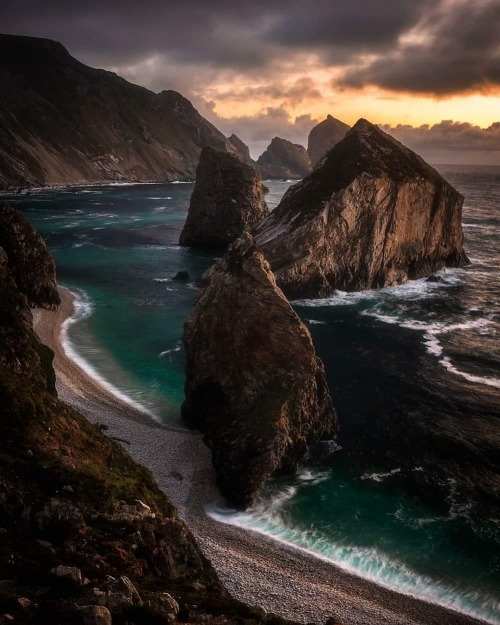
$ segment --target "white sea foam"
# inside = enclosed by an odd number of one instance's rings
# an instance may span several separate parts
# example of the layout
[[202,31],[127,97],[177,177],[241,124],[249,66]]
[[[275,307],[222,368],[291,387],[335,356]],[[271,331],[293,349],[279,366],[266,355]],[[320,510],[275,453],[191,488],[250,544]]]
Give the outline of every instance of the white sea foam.
[[110,393],[122,401],[135,409],[156,419],[158,418],[150,409],[134,399],[119,389],[103,377],[90,362],[83,357],[77,350],[70,337],[70,328],[85,319],[91,316],[94,306],[91,300],[85,292],[81,291],[70,291],[74,297],[74,313],[63,322],[61,330],[61,341],[65,354],[79,366],[84,371]]
[[169,277],[165,278],[154,278],[153,280],[156,282],[162,283],[163,282],[168,282],[172,281],[172,278],[168,278]]
[[392,470],[387,472],[383,472],[375,473],[377,472],[363,474],[360,478],[362,480],[371,480],[377,482],[383,482],[387,478],[401,473],[401,468],[396,468]]
[[160,352],[158,356],[159,358],[163,358],[165,356],[175,352],[179,352],[181,349],[180,345],[176,347],[163,351]]
[[[262,500],[245,512],[241,512],[217,507],[207,508],[207,514],[216,521],[233,525],[268,537],[297,550],[304,552],[321,560],[331,563],[348,572],[395,591],[475,617],[493,625],[500,625],[500,603],[497,598],[486,594],[480,596],[476,590],[455,589],[448,584],[415,571],[403,563],[374,548],[359,545],[332,542],[318,530],[305,530],[291,526],[285,521],[280,513],[286,503],[296,495],[298,486],[289,485],[274,496],[272,500]],[[416,519],[421,524],[432,523],[434,519]]]
[[327,322],[325,321],[312,319],[308,319],[306,320],[309,324],[314,325],[327,325]]

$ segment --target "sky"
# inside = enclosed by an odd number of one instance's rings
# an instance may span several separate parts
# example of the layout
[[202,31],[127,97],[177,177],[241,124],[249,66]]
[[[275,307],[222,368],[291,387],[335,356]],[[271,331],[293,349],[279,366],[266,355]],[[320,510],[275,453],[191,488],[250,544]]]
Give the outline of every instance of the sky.
[[0,27],[3,32],[56,39],[64,44],[73,56],[89,65],[114,71],[131,81],[156,91],[175,89],[190,99],[199,111],[227,135],[234,132],[250,146],[254,158],[263,151],[275,135],[306,145],[310,129],[329,114],[351,125],[362,116],[383,127],[434,163],[500,164],[500,0],[254,0],[250,2],[224,0],[0,0]]

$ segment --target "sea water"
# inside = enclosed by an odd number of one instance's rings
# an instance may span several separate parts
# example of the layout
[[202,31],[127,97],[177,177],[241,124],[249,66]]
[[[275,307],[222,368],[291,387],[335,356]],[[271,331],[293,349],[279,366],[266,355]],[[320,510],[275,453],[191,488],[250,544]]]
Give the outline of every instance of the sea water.
[[[481,494],[481,501],[460,491],[460,472],[469,472],[473,492],[480,491],[483,463],[498,467],[500,360],[500,168],[441,167],[442,173],[465,195],[464,228],[471,266],[439,272],[443,282],[413,281],[402,286],[357,293],[338,292],[326,299],[293,302],[297,311],[310,328],[318,354],[322,357],[342,429],[337,441],[318,447],[295,477],[271,481],[259,501],[244,514],[227,509],[209,509],[211,516],[290,543],[380,584],[474,615],[493,623],[500,623],[500,520],[488,505],[491,490]],[[148,184],[95,186],[34,191],[29,197],[19,195],[3,198],[22,209],[46,240],[57,261],[59,281],[77,293],[76,314],[66,325],[63,338],[70,355],[114,392],[165,423],[182,427],[180,416],[184,379],[183,326],[198,294],[194,281],[215,259],[214,255],[179,247],[177,243],[187,212],[192,184]],[[269,182],[268,204],[273,208],[289,186],[289,182]],[[187,283],[172,280],[183,269],[192,276]]]

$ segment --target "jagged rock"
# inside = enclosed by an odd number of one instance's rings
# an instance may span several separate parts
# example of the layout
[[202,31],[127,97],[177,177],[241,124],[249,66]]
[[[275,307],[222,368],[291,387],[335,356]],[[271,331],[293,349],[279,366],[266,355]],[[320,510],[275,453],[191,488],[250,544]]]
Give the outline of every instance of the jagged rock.
[[310,173],[312,168],[310,159],[306,149],[302,146],[281,138],[275,136],[265,151],[261,154],[256,163],[256,167],[264,179],[301,179]]
[[106,607],[98,605],[90,605],[88,606],[80,606],[78,609],[82,617],[82,625],[112,625],[112,617],[110,611]]
[[58,577],[62,577],[70,579],[74,582],[80,584],[82,583],[82,575],[81,570],[75,567],[67,566],[63,565],[59,565],[50,571]]
[[342,140],[350,129],[348,125],[328,114],[327,118],[314,127],[310,132],[308,138],[308,145],[307,150],[313,167],[326,155],[329,150],[333,148],[336,144]]
[[182,270],[184,271],[179,271],[173,278],[173,280],[177,281],[188,282],[190,281],[190,275],[188,271]]
[[[52,257],[47,250],[44,240],[34,229],[21,212],[6,205],[0,205],[0,246],[4,251],[7,258],[7,265],[16,282],[18,289],[27,297],[30,306],[54,309],[60,305],[60,297],[57,290],[55,264]],[[2,264],[6,263],[4,258]]]
[[119,612],[134,605],[141,606],[143,603],[142,599],[137,590],[128,577],[122,576],[118,579],[110,579],[105,593],[96,597],[99,604],[108,608],[112,613]]
[[463,234],[461,222],[463,198],[443,177],[416,154],[366,120],[360,120],[342,140],[328,154],[322,165],[318,167],[304,180],[288,190],[279,205],[254,231],[256,242],[270,263],[279,285],[289,298],[326,296],[336,289],[353,290],[382,287],[429,275],[446,266],[460,266],[468,262],[463,249]]
[[188,424],[201,430],[210,448],[220,490],[231,504],[242,508],[249,505],[260,491],[266,479],[278,470],[292,472],[306,453],[308,444],[335,435],[337,424],[325,378],[323,364],[316,356],[310,334],[276,284],[268,263],[257,249],[251,236],[247,232],[230,247],[225,257],[216,264],[208,287],[201,295],[185,327],[183,338],[187,355],[185,395],[182,414]]
[[205,147],[201,154],[196,176],[196,182],[191,199],[188,216],[180,237],[180,245],[188,246],[215,247],[225,248],[245,231],[250,230],[269,213],[264,199],[265,189],[259,173],[236,156]]
[[236,135],[232,134],[228,139],[228,140],[234,148],[236,153],[239,157],[242,160],[246,163],[253,166],[256,165],[250,155],[250,151],[247,145]]
[[158,94],[128,82],[114,73],[89,67],[73,58],[61,44],[47,39],[0,34],[0,100],[0,188],[8,188],[116,180],[156,180],[193,179],[201,150],[206,145],[225,151],[233,151],[234,147],[221,132],[199,114],[190,101],[175,91],[167,90]]
[[44,534],[52,537],[56,540],[62,540],[75,535],[82,531],[86,527],[84,518],[80,510],[71,503],[53,498],[49,502],[36,516],[36,519],[39,530]]

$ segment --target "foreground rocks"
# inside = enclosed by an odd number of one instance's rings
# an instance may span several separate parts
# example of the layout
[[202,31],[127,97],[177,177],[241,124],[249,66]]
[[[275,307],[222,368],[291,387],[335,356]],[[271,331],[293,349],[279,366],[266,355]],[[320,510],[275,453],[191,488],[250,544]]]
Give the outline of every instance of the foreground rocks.
[[356,290],[382,287],[429,275],[446,266],[462,266],[468,262],[463,249],[463,234],[461,222],[463,198],[441,175],[416,154],[366,120],[360,120],[339,144],[329,152],[323,163],[301,182],[288,190],[278,207],[254,231],[256,242],[270,263],[280,287],[291,298],[326,296],[335,289]]
[[5,253],[9,270],[19,289],[28,299],[28,305],[45,308],[57,308],[60,304],[60,298],[57,290],[55,264],[47,250],[43,239],[33,228],[21,212],[6,205],[0,205],[0,246]]
[[310,173],[312,168],[310,159],[306,149],[302,146],[276,136],[271,142],[267,149],[261,154],[256,163],[256,167],[264,179],[301,179]]
[[262,183],[261,175],[251,166],[245,163],[237,156],[225,153],[207,147],[202,150],[196,176],[196,182],[191,199],[188,216],[179,240],[180,245],[189,246],[225,248],[244,232],[250,230],[269,214],[265,199],[266,189]]
[[308,444],[336,435],[337,421],[325,379],[323,364],[316,356],[310,334],[276,284],[268,263],[257,249],[251,236],[246,233],[230,247],[225,257],[214,266],[209,285],[201,295],[186,325],[183,338],[187,355],[186,398],[182,408],[183,417],[189,425],[202,431],[210,448],[221,492],[231,504],[243,508],[249,505],[260,491],[266,479],[278,471],[292,472],[305,455]]
[[308,145],[307,150],[313,167],[315,167],[318,163],[327,153],[331,149],[342,140],[350,129],[348,125],[328,114],[326,119],[318,124],[310,132],[308,138]]
[[0,251],[0,623],[90,625],[147,625],[187,622],[209,625],[285,625],[286,621],[271,615],[262,618],[255,615],[252,609],[230,597],[174,507],[155,483],[150,472],[132,460],[119,444],[111,440],[74,410],[56,398],[51,351],[40,343],[34,332],[26,295],[21,289],[32,292],[31,274],[12,276],[4,251]]

